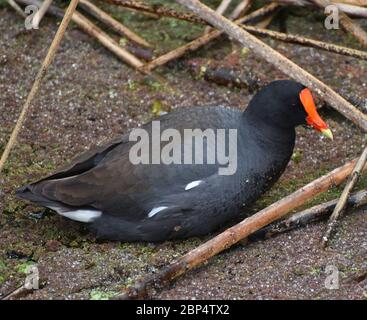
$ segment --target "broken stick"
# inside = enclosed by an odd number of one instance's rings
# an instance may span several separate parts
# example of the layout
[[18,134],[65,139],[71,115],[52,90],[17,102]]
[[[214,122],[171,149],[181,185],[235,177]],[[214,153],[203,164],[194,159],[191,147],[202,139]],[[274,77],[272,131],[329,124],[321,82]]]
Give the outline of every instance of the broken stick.
[[20,6],[13,0],[7,0],[8,3],[19,15],[20,16],[24,18],[28,17],[27,16]]
[[80,0],[80,7],[100,21],[106,25],[110,27],[119,34],[140,45],[146,47],[151,47],[151,45],[144,39],[112,17],[92,3],[87,0]]
[[[223,15],[225,11],[226,11],[232,0],[222,0],[219,6],[217,7],[216,12],[221,15]],[[205,28],[204,33],[205,34],[209,33],[211,29],[211,27],[209,26]]]
[[[320,221],[327,218],[333,211],[337,204],[339,199],[336,199],[320,204],[291,215],[289,218],[285,219],[261,229],[250,236],[249,239],[250,240],[266,239],[274,236],[306,225],[315,222]],[[351,195],[347,200],[346,207],[350,210],[358,208],[367,205],[367,190],[362,190]]]
[[355,18],[367,18],[367,8],[349,4],[343,3],[335,3],[339,9],[350,16],[352,16]]
[[367,130],[367,116],[357,109],[351,104],[328,86],[318,79],[278,52],[257,38],[250,34],[234,23],[222,16],[215,13],[213,10],[196,0],[176,0],[177,2],[190,9],[218,29],[228,34],[232,39],[237,41],[257,54],[286,74],[318,93],[323,99],[344,116],[356,124],[366,132]]
[[[78,25],[82,30],[99,41],[102,45],[112,52],[119,58],[123,61],[136,69],[140,69],[144,64],[137,58],[119,45],[116,41],[94,24],[88,19],[83,15],[75,11],[72,17],[72,21]],[[52,14],[57,17],[63,17],[63,10],[58,8],[54,6],[50,6],[48,11]],[[39,0],[16,0],[19,2],[27,4],[39,4]]]
[[279,12],[275,11],[268,16],[262,19],[261,21],[257,22],[255,26],[259,28],[265,29],[270,25],[274,18],[277,14]]
[[235,8],[232,12],[229,17],[230,20],[234,20],[243,15],[247,10],[250,7],[251,3],[252,0],[242,0]]
[[297,44],[312,47],[331,52],[339,54],[353,57],[365,60],[367,60],[367,52],[346,47],[324,42],[286,33],[282,33],[276,31],[245,25],[240,26],[247,31],[261,36],[265,36],[285,42]]
[[22,285],[22,286],[16,289],[1,299],[2,300],[6,300],[19,299],[19,298],[28,294],[29,294],[34,291],[33,289],[29,289],[24,285]]
[[358,6],[367,6],[367,0],[333,0],[333,2],[338,3],[348,4]]
[[141,68],[144,64],[137,58],[119,45],[116,41],[103,31],[84,16],[77,11],[73,16],[73,21],[83,30],[90,35],[98,40],[101,44],[112,52],[123,61],[133,67],[137,69]]
[[321,242],[322,247],[325,248],[329,240],[331,234],[336,226],[338,219],[342,214],[347,203],[349,195],[357,181],[366,163],[367,157],[367,147],[365,147],[352,172],[343,191],[337,204],[330,218],[324,235]]
[[143,2],[134,0],[105,0],[108,2],[112,3],[116,5],[135,10],[141,12],[156,15],[154,16],[173,18],[190,22],[194,23],[207,25],[208,23],[204,20],[200,18],[195,15],[185,12],[178,12],[174,10],[161,5],[151,6]]
[[0,174],[4,166],[6,161],[9,155],[12,148],[16,142],[19,133],[23,125],[29,110],[32,102],[39,90],[42,81],[53,59],[69,23],[75,10],[79,0],[71,0],[60,25],[52,42],[45,58],[37,75],[20,114],[14,129],[10,137],[2,155],[0,161]]
[[[363,7],[360,7],[356,5],[353,5],[341,3],[335,3],[336,6],[343,12],[351,16],[361,18],[367,18],[367,8]],[[313,8],[318,7],[310,0],[311,1],[305,0],[270,0],[272,1],[280,3],[293,5],[298,6],[305,6]]]
[[[207,34],[200,37],[186,44],[167,53],[162,55],[154,60],[146,64],[143,68],[146,72],[150,71],[171,61],[177,59],[181,57],[188,52],[192,52],[207,44],[213,40],[216,39],[222,35],[222,32],[218,30],[213,30]],[[234,23],[239,24],[244,23],[257,18],[265,16],[273,12],[279,8],[279,4],[270,4],[253,12],[250,14],[236,20]]]
[[[315,180],[291,194],[267,207],[226,230],[198,247],[192,250],[166,267],[160,272],[144,279],[132,287],[130,287],[121,295],[115,298],[120,299],[134,299],[147,297],[149,289],[158,288],[182,275],[186,272],[198,266],[217,254],[227,249],[236,243],[264,227],[286,215],[290,211],[300,206],[317,195],[327,190],[333,186],[338,185],[344,181],[352,171],[357,160],[352,160],[344,165]],[[363,170],[367,170],[366,165]]]
[[52,2],[52,0],[44,0],[39,9],[35,14],[32,20],[33,27],[37,29],[38,29],[40,23],[43,17],[47,11]]

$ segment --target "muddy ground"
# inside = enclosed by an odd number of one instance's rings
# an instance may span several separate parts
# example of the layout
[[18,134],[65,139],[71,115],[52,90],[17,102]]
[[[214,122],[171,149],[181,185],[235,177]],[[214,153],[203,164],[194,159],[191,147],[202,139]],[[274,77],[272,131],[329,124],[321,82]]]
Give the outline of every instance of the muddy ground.
[[[22,285],[29,265],[37,265],[41,278],[41,289],[22,298],[31,299],[103,299],[111,297],[138,279],[155,272],[210,237],[158,244],[109,242],[96,240],[83,225],[67,220],[50,212],[40,220],[36,214],[40,209],[13,197],[14,190],[21,185],[42,177],[89,147],[109,139],[153,118],[153,105],[169,110],[184,106],[207,105],[221,105],[244,109],[253,95],[247,90],[221,86],[191,75],[184,66],[189,59],[209,57],[223,66],[230,65],[245,73],[250,72],[264,82],[287,77],[249,52],[228,56],[235,47],[225,38],[157,71],[169,84],[163,85],[129,68],[73,24],[68,30],[55,59],[47,75],[23,130],[0,178],[0,298]],[[213,258],[205,265],[183,277],[153,297],[161,299],[367,299],[367,210],[361,209],[344,218],[329,248],[325,252],[318,247],[325,226],[324,222],[316,224],[266,240],[240,244]],[[2,151],[57,27],[56,20],[47,16],[39,30],[25,31],[23,21],[1,1],[0,9],[0,151]],[[322,174],[357,156],[364,141],[364,134],[352,124],[326,107],[321,113],[334,132],[335,142],[328,141],[312,130],[302,127],[297,129],[297,141],[294,156],[285,173],[271,191],[257,202],[255,211],[281,198]],[[336,89],[367,100],[367,62],[303,47],[267,40],[269,44]],[[169,19],[155,20],[108,6],[107,10],[158,47],[157,53],[167,51],[198,36],[204,28]],[[323,28],[322,15],[304,10],[292,9],[281,23],[275,19],[270,28],[277,30],[285,26],[289,32],[359,48],[354,39],[340,30],[327,31]],[[331,264],[339,269],[339,289],[332,290],[325,288],[326,268]],[[316,203],[337,197],[342,188],[334,188],[310,201]],[[367,179],[363,178],[358,184],[359,189],[367,186]],[[366,112],[366,104],[360,107]]]

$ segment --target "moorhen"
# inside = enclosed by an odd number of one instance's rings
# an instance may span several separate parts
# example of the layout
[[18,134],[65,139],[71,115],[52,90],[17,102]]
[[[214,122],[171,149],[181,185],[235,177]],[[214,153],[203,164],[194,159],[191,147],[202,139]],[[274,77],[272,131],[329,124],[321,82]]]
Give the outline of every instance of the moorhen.
[[[244,112],[219,106],[211,107],[182,108],[165,115],[106,144],[95,148],[79,156],[67,166],[41,180],[23,187],[17,191],[17,196],[53,210],[68,218],[88,224],[99,238],[123,241],[160,241],[205,235],[232,221],[239,219],[254,202],[275,183],[285,169],[291,157],[295,142],[295,126],[309,124],[332,140],[332,132],[318,114],[310,90],[299,83],[288,80],[273,81],[255,95]],[[163,150],[165,146],[170,149],[163,160]],[[194,154],[197,161],[191,161]],[[159,128],[159,134],[153,132]]]

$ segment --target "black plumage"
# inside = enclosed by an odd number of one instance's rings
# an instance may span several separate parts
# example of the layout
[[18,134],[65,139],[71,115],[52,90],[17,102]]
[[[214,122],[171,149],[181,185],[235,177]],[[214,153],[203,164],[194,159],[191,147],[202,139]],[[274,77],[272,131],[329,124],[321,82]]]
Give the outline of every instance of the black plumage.
[[[300,100],[299,94],[305,87],[298,83],[286,80],[273,82],[256,94],[245,111],[216,107],[182,108],[160,117],[161,130],[173,128],[183,133],[185,129],[237,129],[237,171],[232,175],[218,175],[219,163],[211,164],[156,164],[144,164],[134,165],[129,160],[129,151],[134,142],[129,141],[129,134],[124,135],[103,146],[98,147],[76,158],[70,165],[43,179],[19,189],[17,193],[21,198],[30,200],[37,204],[54,209],[71,218],[85,212],[99,213],[88,223],[98,237],[124,241],[158,241],[204,235],[213,231],[237,218],[251,206],[264,192],[270,188],[283,172],[289,161],[293,151],[295,140],[295,126],[306,123],[307,114]],[[141,127],[150,132],[151,122]],[[193,187],[185,190],[193,182]],[[213,147],[206,144],[207,149]]]

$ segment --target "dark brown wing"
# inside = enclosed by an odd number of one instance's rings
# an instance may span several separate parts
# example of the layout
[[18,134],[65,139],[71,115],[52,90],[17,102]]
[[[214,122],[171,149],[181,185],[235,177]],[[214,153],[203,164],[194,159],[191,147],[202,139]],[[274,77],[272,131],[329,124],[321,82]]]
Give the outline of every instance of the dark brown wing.
[[[33,184],[28,187],[32,193],[60,204],[73,207],[92,207],[111,214],[120,214],[125,213],[129,215],[133,210],[138,216],[140,212],[146,214],[147,207],[151,208],[152,201],[159,202],[159,199],[167,195],[182,192],[183,186],[195,180],[202,180],[218,173],[218,165],[166,165],[162,164],[150,165],[139,164],[134,166],[129,160],[130,147],[136,142],[129,142],[127,134],[120,138],[86,153],[78,157],[68,166],[58,171],[52,175]],[[183,137],[184,129],[208,129],[202,125],[200,119],[206,119],[205,123],[210,123],[212,128],[222,128],[232,122],[234,128],[241,113],[223,108],[194,108],[187,112],[174,112],[160,118],[161,130],[173,128],[181,132]],[[152,123],[142,126],[149,131]]]

